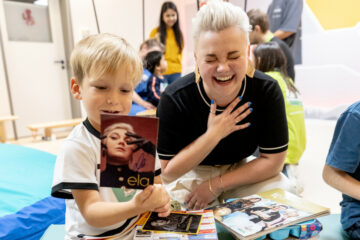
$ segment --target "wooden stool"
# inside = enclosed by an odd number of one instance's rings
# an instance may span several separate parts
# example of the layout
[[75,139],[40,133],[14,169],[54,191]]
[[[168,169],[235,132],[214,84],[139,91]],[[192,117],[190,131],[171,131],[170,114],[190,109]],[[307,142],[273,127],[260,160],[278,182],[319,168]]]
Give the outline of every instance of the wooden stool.
[[74,119],[58,121],[43,123],[35,124],[31,124],[27,126],[32,132],[32,135],[34,139],[36,138],[38,130],[42,128],[44,129],[44,139],[46,140],[50,140],[52,135],[52,130],[53,128],[57,128],[75,126],[82,122],[84,120],[81,118],[76,118],[78,119]]
[[156,109],[149,109],[136,113],[136,116],[149,117],[155,117],[156,115]]
[[12,115],[8,116],[0,117],[0,142],[5,142],[6,140],[6,136],[5,121],[12,121],[18,119],[18,117],[17,116],[13,116]]

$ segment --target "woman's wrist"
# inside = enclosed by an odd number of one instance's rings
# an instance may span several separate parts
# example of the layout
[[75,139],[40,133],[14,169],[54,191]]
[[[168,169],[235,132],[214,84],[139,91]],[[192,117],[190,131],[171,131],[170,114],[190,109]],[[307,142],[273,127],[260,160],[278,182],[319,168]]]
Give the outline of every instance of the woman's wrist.
[[212,143],[216,145],[215,146],[220,142],[221,138],[217,132],[213,129],[212,128],[208,128],[206,132],[205,133],[206,136],[208,140],[212,142]]
[[223,183],[222,180],[221,175],[219,176],[211,179],[211,177],[208,182],[209,184],[209,190],[213,195],[217,197],[217,196],[221,195],[224,191]]

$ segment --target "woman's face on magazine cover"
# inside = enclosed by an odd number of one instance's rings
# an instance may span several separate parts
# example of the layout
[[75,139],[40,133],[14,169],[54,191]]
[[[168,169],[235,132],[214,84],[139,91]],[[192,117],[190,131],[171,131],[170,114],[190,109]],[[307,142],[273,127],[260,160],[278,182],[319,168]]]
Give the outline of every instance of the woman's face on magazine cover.
[[170,220],[162,219],[157,219],[159,220],[152,221],[151,224],[152,226],[156,227],[163,226],[170,223]]
[[106,142],[108,156],[113,157],[116,159],[112,158],[108,159],[107,163],[114,165],[118,165],[127,164],[128,162],[132,157],[133,151],[134,151],[136,146],[135,144],[130,144],[132,145],[127,144],[128,141],[133,140],[132,137],[127,136],[126,134],[127,130],[118,128],[113,130],[108,134]]

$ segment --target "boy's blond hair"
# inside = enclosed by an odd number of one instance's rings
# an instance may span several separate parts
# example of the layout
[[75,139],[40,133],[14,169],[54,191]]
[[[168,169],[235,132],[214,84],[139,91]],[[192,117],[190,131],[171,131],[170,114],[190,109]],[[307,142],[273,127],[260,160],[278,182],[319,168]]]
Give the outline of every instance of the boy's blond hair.
[[131,79],[134,89],[141,79],[143,70],[142,62],[138,54],[130,45],[126,40],[116,35],[104,33],[105,34],[92,35],[78,42],[72,52],[70,61],[74,76],[78,81],[81,84],[84,77],[98,78],[106,74],[113,74],[121,67],[125,68],[130,79]]

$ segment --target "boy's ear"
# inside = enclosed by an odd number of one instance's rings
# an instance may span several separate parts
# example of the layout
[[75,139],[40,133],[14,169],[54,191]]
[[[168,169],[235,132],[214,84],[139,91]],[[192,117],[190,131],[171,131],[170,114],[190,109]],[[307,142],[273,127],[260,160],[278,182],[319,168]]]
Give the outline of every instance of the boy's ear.
[[70,82],[71,93],[73,94],[74,98],[78,100],[82,100],[81,92],[80,87],[80,85],[77,79],[76,78],[72,78]]

